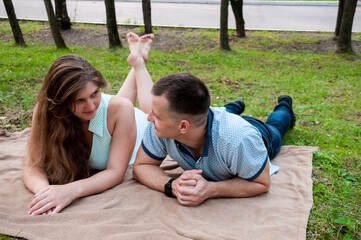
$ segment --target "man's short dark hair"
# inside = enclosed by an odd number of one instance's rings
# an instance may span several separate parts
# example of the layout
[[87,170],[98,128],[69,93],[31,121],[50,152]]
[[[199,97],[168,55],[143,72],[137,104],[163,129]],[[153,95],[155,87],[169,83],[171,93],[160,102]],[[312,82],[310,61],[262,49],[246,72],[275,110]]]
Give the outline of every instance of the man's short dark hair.
[[152,89],[152,94],[156,96],[160,96],[164,95],[169,103],[169,111],[174,112],[179,114],[196,115],[203,115],[207,114],[209,109],[211,100],[210,95],[208,89],[203,81],[199,78],[191,74],[187,73],[177,73],[173,74],[167,75],[158,80],[154,85]]

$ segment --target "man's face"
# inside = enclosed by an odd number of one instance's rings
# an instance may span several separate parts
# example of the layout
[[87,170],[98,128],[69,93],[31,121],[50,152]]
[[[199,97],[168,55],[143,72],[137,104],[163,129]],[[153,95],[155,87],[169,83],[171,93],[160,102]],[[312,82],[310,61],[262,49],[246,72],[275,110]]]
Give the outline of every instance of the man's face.
[[160,138],[166,138],[177,139],[177,136],[181,135],[180,134],[179,129],[180,125],[180,121],[172,120],[169,115],[168,110],[168,100],[163,96],[154,96],[153,94],[152,99],[152,110],[150,114],[148,116],[147,120],[153,123],[155,127],[156,133],[156,135]]

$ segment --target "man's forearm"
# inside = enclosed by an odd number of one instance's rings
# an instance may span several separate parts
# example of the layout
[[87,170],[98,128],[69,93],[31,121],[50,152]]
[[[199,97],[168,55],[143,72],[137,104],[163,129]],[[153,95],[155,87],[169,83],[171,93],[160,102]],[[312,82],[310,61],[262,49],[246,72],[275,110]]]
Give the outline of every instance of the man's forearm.
[[232,179],[224,181],[218,182],[209,182],[209,187],[211,195],[210,198],[225,197],[250,197],[258,195],[267,192],[269,189],[269,184],[266,184],[253,181],[248,181],[244,179],[237,177]]
[[133,176],[136,180],[152,189],[162,192],[164,192],[164,185],[169,181],[170,177],[165,174],[165,173],[159,166],[155,165],[150,165],[143,164],[139,165],[134,165],[133,168]]
[[213,197],[250,197],[258,195],[266,192],[269,190],[271,182],[269,172],[269,164],[268,161],[261,174],[257,178],[252,181],[249,181],[239,177],[236,177],[229,180],[218,182],[210,182],[212,191],[211,192]]
[[214,182],[205,180],[199,172],[195,172],[195,170],[186,171],[180,176],[179,181],[175,181],[174,188],[173,190],[177,199],[180,204],[188,206],[196,206],[200,204],[209,198],[230,197],[236,198],[241,197],[249,197],[258,195],[268,191],[270,183],[269,175],[267,175],[265,170],[256,180],[252,181],[248,181],[244,179],[237,177],[227,180],[218,182]]

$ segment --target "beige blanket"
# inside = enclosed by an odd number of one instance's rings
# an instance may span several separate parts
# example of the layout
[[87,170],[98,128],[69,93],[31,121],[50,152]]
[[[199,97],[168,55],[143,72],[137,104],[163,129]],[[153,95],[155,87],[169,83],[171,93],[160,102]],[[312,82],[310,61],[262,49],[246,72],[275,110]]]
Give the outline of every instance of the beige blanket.
[[[185,207],[178,204],[175,199],[169,198],[162,193],[150,189],[133,180],[131,176],[131,167],[127,172],[125,180],[122,184],[102,193],[83,198],[74,202],[59,214],[50,215],[32,216],[27,215],[28,205],[33,196],[23,185],[21,174],[22,168],[22,160],[25,150],[28,130],[10,135],[0,131],[0,186],[0,233],[32,239],[166,239],[204,239],[208,240],[217,239],[279,239],[305,239],[307,222],[312,203],[312,182],[311,177],[313,152],[318,149],[313,147],[283,146],[278,157],[272,161],[281,168],[277,174],[272,176],[272,186],[268,193],[256,197],[240,199],[221,198],[208,200],[198,207]],[[177,168],[169,171],[170,175],[178,175],[182,170]],[[172,161],[167,161],[166,165],[170,168],[178,166]]]

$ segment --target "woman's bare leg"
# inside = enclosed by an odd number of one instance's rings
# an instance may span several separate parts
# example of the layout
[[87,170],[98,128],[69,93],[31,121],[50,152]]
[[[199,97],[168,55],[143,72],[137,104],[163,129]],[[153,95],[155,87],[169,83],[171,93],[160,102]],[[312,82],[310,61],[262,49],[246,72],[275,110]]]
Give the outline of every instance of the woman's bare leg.
[[151,78],[146,68],[145,63],[148,59],[148,55],[153,42],[154,36],[153,34],[144,35],[140,39],[135,33],[128,33],[127,35],[128,45],[131,52],[127,59],[128,63],[132,66],[132,68],[117,95],[117,96],[124,97],[130,100],[135,105],[136,101],[136,97],[138,97],[139,108],[145,113],[149,113],[151,110],[151,90],[153,83]]
[[[129,99],[135,106],[136,102],[136,98],[138,94],[137,89],[135,77],[135,72],[133,67],[132,67],[125,80],[123,84],[119,90],[116,96],[121,97],[123,97]],[[133,33],[128,33],[127,36],[128,45],[131,51],[130,56],[134,50],[134,45],[139,44],[139,36]]]
[[148,55],[152,45],[153,44],[154,36],[153,34],[148,34],[141,37],[140,36],[140,41],[141,57],[144,61],[144,67],[143,65],[140,69],[137,67],[135,67],[135,76],[137,88],[138,96],[138,101],[140,109],[147,114],[151,112],[151,90],[153,86],[153,82],[146,68],[145,63],[148,59]]

